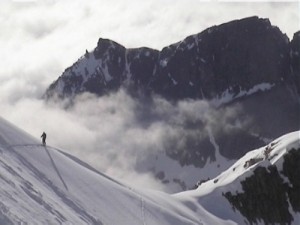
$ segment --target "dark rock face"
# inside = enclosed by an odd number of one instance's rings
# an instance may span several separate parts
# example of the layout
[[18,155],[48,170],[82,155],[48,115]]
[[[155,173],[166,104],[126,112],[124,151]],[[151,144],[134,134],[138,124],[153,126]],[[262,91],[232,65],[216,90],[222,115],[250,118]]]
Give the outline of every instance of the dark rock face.
[[[292,224],[293,217],[289,209],[289,201],[294,212],[300,212],[300,149],[294,149],[284,156],[283,170],[279,172],[276,166],[271,166],[267,168],[261,167],[256,168],[253,176],[247,178],[241,182],[243,190],[243,193],[234,193],[228,192],[223,194],[232,205],[234,209],[239,211],[242,215],[246,217],[250,224],[256,224],[259,220],[263,220],[265,224]],[[285,176],[288,180],[288,184],[283,180],[282,176]]]
[[290,151],[290,153],[285,156],[285,160],[283,166],[283,172],[282,170],[283,175],[287,177],[290,183],[287,188],[287,193],[292,207],[294,211],[300,213],[300,192],[299,194],[300,188],[300,154],[299,149],[297,150],[299,151],[295,150]]
[[288,46],[289,42],[286,36],[283,35],[278,28],[272,27],[268,20],[260,19],[254,17],[231,22],[218,26],[212,27],[196,35],[188,37],[183,41],[172,46],[163,49],[160,56],[160,68],[153,83],[155,90],[163,95],[172,98],[200,98],[211,99],[220,95],[227,90],[233,94],[237,94],[242,90],[248,90],[257,84],[268,82],[272,84],[279,83],[289,75],[289,50]]
[[291,42],[291,67],[293,72],[294,78],[296,81],[297,88],[298,92],[299,95],[300,93],[300,31],[299,31],[295,33],[292,41]]
[[[118,43],[105,39],[100,39],[94,51],[86,54],[64,72],[49,88],[46,93],[46,97],[50,98],[56,95],[60,97],[72,97],[84,92],[90,92],[100,96],[124,88],[131,94],[135,96],[151,96],[152,93],[157,94],[175,103],[183,99],[208,100],[216,110],[239,107],[241,111],[228,123],[232,127],[212,129],[212,133],[222,155],[231,159],[239,158],[248,151],[259,147],[265,144],[264,139],[273,139],[283,134],[299,129],[300,125],[300,116],[299,95],[300,91],[299,44],[300,34],[296,33],[292,42],[276,27],[272,26],[268,20],[255,17],[249,17],[209,28],[198,34],[190,36],[184,40],[164,48],[160,51],[146,48],[127,49]],[[194,137],[187,137],[185,149],[176,149],[177,142],[166,144],[166,151],[168,155],[177,160],[183,165],[188,165],[192,164],[198,167],[202,167],[208,159],[214,160],[215,148],[211,142],[209,133],[198,142]],[[252,122],[240,127],[235,124],[246,124],[245,120]],[[204,129],[200,122],[198,129]],[[140,118],[146,118],[146,114]]]

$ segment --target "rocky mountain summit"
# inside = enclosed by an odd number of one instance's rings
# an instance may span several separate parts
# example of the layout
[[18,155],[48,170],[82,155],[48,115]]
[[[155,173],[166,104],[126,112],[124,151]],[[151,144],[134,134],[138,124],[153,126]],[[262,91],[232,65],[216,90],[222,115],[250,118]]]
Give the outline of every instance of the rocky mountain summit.
[[[218,152],[227,159],[237,159],[248,151],[259,147],[279,136],[300,129],[300,105],[299,101],[300,85],[300,47],[299,43],[300,33],[296,32],[292,41],[267,19],[255,17],[249,17],[208,28],[200,33],[190,36],[179,42],[166,47],[159,51],[145,47],[128,49],[114,41],[100,38],[94,51],[85,53],[78,61],[64,71],[62,75],[49,87],[45,94],[46,98],[73,98],[82,93],[87,92],[95,94],[100,97],[107,94],[115,92],[122,88],[138,99],[142,96],[150,99],[154,96],[159,96],[175,104],[180,101],[206,101],[210,106],[213,113],[224,114],[229,111],[235,112],[228,118],[222,118],[218,116],[214,124],[207,125],[205,121],[188,121],[183,125],[183,129],[204,130],[205,134],[201,136],[187,135],[180,145],[174,140],[166,144],[165,149],[168,156],[179,162],[181,166],[190,165],[201,168],[209,161],[215,161]],[[150,110],[153,104],[150,100],[143,104]],[[148,111],[142,118],[149,116]]]
[[[159,51],[145,47],[141,48],[127,49],[123,46],[111,40],[100,38],[96,47],[92,53],[88,52],[73,65],[65,70],[61,77],[52,84],[47,91],[46,96],[50,97],[56,94],[61,97],[69,97],[82,92],[91,92],[100,96],[107,93],[125,86],[129,88],[157,93],[168,98],[177,100],[185,98],[210,99],[219,98],[228,93],[236,97],[242,92],[247,92],[257,85],[268,82],[269,86],[282,83],[292,79],[291,72],[291,65],[296,66],[291,61],[290,52],[299,52],[298,40],[293,40],[291,45],[287,36],[283,34],[277,27],[272,26],[269,20],[252,17],[211,27],[198,34],[190,36],[179,42],[166,47]],[[297,58],[297,53],[292,55]]]

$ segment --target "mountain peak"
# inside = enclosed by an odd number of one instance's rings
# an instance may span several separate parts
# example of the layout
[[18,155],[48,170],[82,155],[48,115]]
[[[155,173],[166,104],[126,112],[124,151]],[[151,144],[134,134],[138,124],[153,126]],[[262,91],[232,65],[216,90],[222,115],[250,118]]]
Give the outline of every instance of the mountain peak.
[[97,45],[93,53],[96,59],[105,58],[105,57],[111,55],[109,54],[114,54],[114,51],[121,51],[122,53],[122,50],[125,51],[125,47],[119,44],[118,43],[108,39],[99,38]]
[[[141,48],[128,49],[112,40],[100,38],[96,48],[90,54],[94,56],[90,67],[83,57],[69,69],[73,71],[72,76],[65,71],[61,77],[51,85],[46,94],[49,98],[54,95],[70,97],[83,92],[90,92],[101,96],[106,93],[117,90],[121,87],[129,87],[136,90],[150,91],[175,100],[186,98],[201,99],[210,99],[220,96],[229,89],[235,96],[241,91],[247,91],[257,84],[266,83],[274,84],[282,82],[290,76],[289,54],[289,39],[276,27],[271,25],[269,20],[256,17],[250,17],[207,28],[202,32],[188,37],[182,41],[166,47],[159,51],[145,47]],[[75,71],[73,67],[80,67],[89,72]]]

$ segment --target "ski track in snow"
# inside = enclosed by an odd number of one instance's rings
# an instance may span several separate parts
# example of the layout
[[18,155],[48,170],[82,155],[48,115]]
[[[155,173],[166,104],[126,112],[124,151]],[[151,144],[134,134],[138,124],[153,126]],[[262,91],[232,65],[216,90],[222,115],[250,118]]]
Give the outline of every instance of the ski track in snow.
[[52,157],[51,156],[50,152],[49,151],[46,146],[44,146],[45,150],[47,153],[53,166],[53,167],[55,170],[57,174],[64,186],[67,191],[68,191],[68,188],[59,171],[55,164],[55,163]]
[[[47,186],[52,188],[52,189],[56,194],[56,195],[60,197],[63,202],[72,209],[79,215],[81,215],[82,220],[91,224],[102,224],[98,222],[97,223],[97,219],[90,215],[88,213],[69,198],[50,180],[34,166],[29,162],[20,154],[15,150],[16,149],[10,148],[11,152],[22,162],[24,166],[33,172],[37,179],[42,181]],[[17,146],[20,147],[22,146]]]

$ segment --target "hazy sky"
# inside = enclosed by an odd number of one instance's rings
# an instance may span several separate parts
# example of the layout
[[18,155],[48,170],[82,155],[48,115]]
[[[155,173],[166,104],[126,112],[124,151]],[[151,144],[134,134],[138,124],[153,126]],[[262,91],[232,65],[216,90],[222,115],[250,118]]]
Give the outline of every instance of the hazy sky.
[[[73,110],[65,111],[56,106],[44,104],[40,98],[50,84],[60,76],[65,69],[73,64],[87,49],[91,51],[96,47],[97,42],[100,37],[114,40],[128,48],[145,46],[158,49],[179,41],[190,35],[200,32],[208,27],[233,20],[256,15],[263,18],[269,18],[272,24],[279,27],[291,39],[294,32],[299,31],[299,2],[295,1],[285,2],[228,2],[189,0],[149,0],[145,1],[137,0],[61,0],[27,1],[21,0],[15,1],[5,0],[0,2],[0,104],[1,116],[15,124],[38,138],[44,129],[48,134],[48,141],[53,145],[67,149],[92,165],[111,174],[127,179],[133,175],[125,172],[132,170],[132,160],[128,159],[128,152],[133,153],[154,148],[161,149],[162,134],[174,128],[172,124],[167,124],[163,121],[159,121],[146,129],[138,124],[133,109],[138,106],[127,96],[121,92],[113,96],[100,99],[89,98],[85,103],[79,103]],[[178,118],[184,110],[179,107],[175,110],[167,107],[169,111],[176,112]],[[108,159],[119,154],[119,158],[113,166]],[[148,178],[144,176],[136,180],[142,184]],[[110,112],[121,107],[123,109],[114,114]],[[143,136],[149,136],[147,140],[141,141]],[[197,107],[203,103],[194,103]]]

